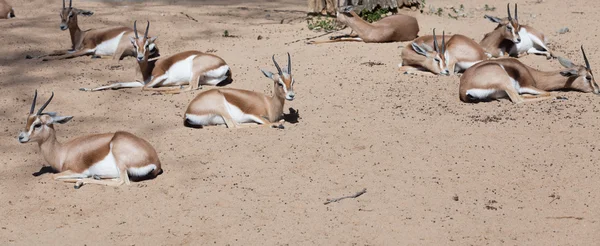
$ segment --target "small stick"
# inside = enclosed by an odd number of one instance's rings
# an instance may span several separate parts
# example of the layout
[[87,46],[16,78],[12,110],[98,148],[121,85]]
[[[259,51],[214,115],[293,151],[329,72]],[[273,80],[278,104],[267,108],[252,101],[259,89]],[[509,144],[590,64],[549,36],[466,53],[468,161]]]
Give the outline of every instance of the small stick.
[[583,217],[567,216],[559,216],[557,217],[545,217],[548,219],[570,219],[583,220]]
[[365,187],[364,189],[360,191],[353,195],[347,196],[342,197],[333,199],[327,199],[327,201],[323,204],[326,205],[333,202],[337,202],[344,199],[351,198],[356,198],[360,196],[365,193],[367,189]]
[[288,45],[294,43],[296,43],[302,41],[306,41],[317,38],[327,35],[332,33],[341,31],[345,29],[345,27],[339,30],[329,31],[323,34],[306,38],[304,38],[289,42],[284,44],[284,45]]
[[179,12],[182,14],[186,16],[187,18],[196,22],[198,22],[198,20],[194,18],[183,12]]

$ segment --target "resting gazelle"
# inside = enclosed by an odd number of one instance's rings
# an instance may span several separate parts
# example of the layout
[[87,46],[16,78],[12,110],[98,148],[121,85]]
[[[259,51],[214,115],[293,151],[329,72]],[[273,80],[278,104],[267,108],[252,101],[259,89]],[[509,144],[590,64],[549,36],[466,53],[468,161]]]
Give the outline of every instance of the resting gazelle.
[[308,42],[310,44],[314,44],[349,41],[355,41],[369,43],[396,42],[413,40],[418,37],[419,27],[416,18],[406,15],[399,14],[385,17],[378,21],[373,23],[370,23],[364,20],[352,10],[352,6],[345,6],[337,10],[337,20],[342,23],[350,27],[357,35],[344,35],[330,38],[330,40]]
[[[63,0],[63,8],[60,13],[61,19],[60,29],[64,31],[68,29],[70,33],[71,41],[71,50],[57,50],[48,55],[40,56],[39,58],[43,57],[42,61],[66,59],[82,56],[91,55],[94,57],[111,56],[115,59],[121,59],[127,56],[134,56],[133,46],[129,41],[127,37],[132,37],[137,34],[132,28],[123,26],[98,29],[94,29],[83,31],[78,27],[77,15],[83,15],[90,16],[94,12],[72,8],[72,0],[70,0],[68,8],[65,5],[65,0]],[[153,48],[152,53],[157,52]]]
[[268,96],[261,93],[246,90],[226,88],[213,89],[202,93],[192,100],[185,113],[184,120],[184,125],[191,127],[200,127],[212,125],[220,125],[224,124],[229,128],[236,128],[260,125],[265,126],[283,128],[282,119],[285,100],[292,101],[295,97],[295,93],[293,89],[294,79],[291,74],[291,59],[288,52],[288,64],[287,69],[281,70],[273,55],[272,59],[278,71],[278,75],[267,71],[261,70],[263,74],[274,82],[273,96]]
[[44,158],[51,167],[60,173],[54,174],[54,179],[72,183],[76,183],[74,188],[79,188],[84,184],[99,184],[111,186],[118,186],[124,183],[130,185],[130,175],[138,180],[157,177],[162,171],[160,161],[154,148],[146,141],[130,133],[121,131],[110,133],[88,135],[73,139],[65,143],[57,142],[54,124],[63,124],[74,118],[70,116],[59,116],[53,112],[43,112],[53,98],[54,93],[42,107],[34,114],[37,92],[36,90],[24,131],[19,134],[18,139],[20,143],[37,142]]
[[155,58],[151,57],[151,51],[154,46],[154,42],[158,37],[148,37],[149,21],[144,36],[141,38],[137,36],[137,31],[136,22],[134,22],[134,27],[136,35],[129,40],[133,44],[139,67],[143,77],[143,82],[138,81],[130,82],[121,82],[95,88],[91,89],[82,88],[79,90],[88,91],[96,91],[110,89],[131,88],[142,87],[142,90],[159,91],[174,93],[182,91],[181,86],[185,85],[189,85],[185,91],[198,89],[200,85],[223,85],[231,82],[231,73],[230,68],[224,60],[217,56],[197,51],[186,51],[164,58]]
[[566,68],[556,71],[546,72],[540,71],[525,65],[518,60],[513,58],[504,58],[485,61],[477,64],[467,70],[460,79],[459,94],[461,102],[473,102],[488,101],[508,97],[514,103],[520,103],[530,101],[538,101],[547,99],[556,98],[549,91],[566,89],[571,90],[575,90],[588,93],[600,94],[600,89],[594,79],[589,63],[582,45],[581,49],[586,66],[574,65],[571,61],[559,57],[559,63]]
[[507,9],[508,17],[504,18],[500,18],[486,15],[484,17],[489,20],[498,24],[494,31],[485,35],[483,40],[479,43],[494,57],[501,57],[505,55],[509,55],[515,57],[519,57],[525,54],[535,54],[544,55],[549,59],[554,57],[546,45],[546,39],[543,33],[539,32],[530,26],[520,24],[518,19],[517,4],[515,4],[515,9],[514,18],[512,18],[509,5],[507,3]]
[[[434,28],[433,35],[420,37],[414,40],[410,46],[406,46],[402,52],[402,62],[399,66],[400,71],[407,73],[414,70],[427,70],[435,74],[452,75],[456,72],[462,72],[478,62],[488,59],[488,55],[479,44],[467,37],[459,34],[452,35],[447,37],[444,32],[441,37],[437,36]],[[442,39],[442,45],[438,46],[438,38]]]

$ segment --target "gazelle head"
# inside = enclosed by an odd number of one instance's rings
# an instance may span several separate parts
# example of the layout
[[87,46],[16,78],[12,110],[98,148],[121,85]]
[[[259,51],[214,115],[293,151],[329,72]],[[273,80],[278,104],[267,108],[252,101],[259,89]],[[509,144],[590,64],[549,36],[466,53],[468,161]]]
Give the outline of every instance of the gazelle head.
[[426,57],[425,61],[421,65],[425,68],[434,73],[437,74],[449,75],[449,71],[446,63],[445,52],[445,31],[443,32],[442,39],[442,43],[441,47],[439,46],[436,34],[434,28],[433,33],[434,46],[433,48],[428,45],[424,43],[419,45],[415,42],[411,43],[413,50],[417,53]]
[[561,76],[569,77],[569,88],[583,92],[587,93],[592,92],[597,95],[600,95],[600,88],[596,82],[594,77],[588,60],[582,45],[581,49],[585,63],[585,66],[573,64],[570,60],[560,57],[558,59],[561,65],[568,69],[560,72]]
[[151,55],[159,53],[154,42],[158,37],[148,37],[149,26],[150,25],[148,20],[147,25],[144,36],[141,38],[139,38],[137,30],[137,21],[134,21],[134,28],[135,38],[130,36],[130,40],[134,47],[136,55],[138,61],[146,61]]
[[54,92],[45,104],[34,114],[35,105],[37,97],[37,91],[36,89],[34,97],[26,123],[25,129],[19,134],[18,139],[20,143],[26,143],[32,141],[36,142],[41,143],[45,141],[54,134],[54,129],[53,124],[56,123],[62,124],[67,122],[73,118],[73,116],[57,116],[57,114],[53,112],[49,112],[45,113],[43,111],[48,105],[51,101],[54,95]]
[[[346,24],[356,17],[353,14],[353,6],[344,6],[342,7],[338,6],[336,13],[336,17],[338,21],[344,24]],[[339,5],[339,0],[338,3]]]
[[498,24],[495,30],[502,28],[502,37],[507,40],[509,40],[517,44],[521,42],[521,38],[519,34],[521,27],[518,20],[517,5],[515,3],[515,14],[512,18],[509,4],[507,4],[507,9],[508,17],[504,18],[500,18],[492,16],[486,15],[483,17],[493,22]]
[[272,79],[275,82],[276,88],[273,89],[280,95],[285,95],[285,99],[292,101],[295,97],[295,93],[293,89],[293,86],[295,82],[291,74],[291,58],[289,53],[287,53],[288,57],[288,65],[286,70],[282,70],[276,61],[273,54],[272,59],[274,64],[278,71],[278,74],[276,75],[268,71],[261,69],[262,73],[268,78]]
[[77,15],[80,14],[87,16],[89,16],[93,15],[93,12],[88,10],[82,10],[75,8],[72,7],[72,0],[69,0],[69,5],[67,8],[65,5],[65,0],[63,0],[63,5],[62,9],[60,13],[61,20],[60,29],[64,31],[72,27],[76,27],[77,25]]

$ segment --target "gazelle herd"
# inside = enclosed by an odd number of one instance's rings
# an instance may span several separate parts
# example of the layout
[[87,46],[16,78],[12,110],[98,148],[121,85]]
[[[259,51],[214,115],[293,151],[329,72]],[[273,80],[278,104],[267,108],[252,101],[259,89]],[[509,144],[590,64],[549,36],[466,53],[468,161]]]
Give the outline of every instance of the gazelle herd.
[[[416,18],[400,14],[386,17],[375,23],[366,22],[352,10],[352,6],[340,6],[337,12],[337,20],[351,28],[355,34],[333,37],[329,40],[309,42],[313,44],[352,41],[371,43],[411,41],[401,51],[402,63],[398,66],[402,73],[425,71],[443,75],[461,73],[459,87],[459,99],[464,102],[483,102],[507,97],[514,103],[518,103],[556,98],[550,91],[557,90],[574,90],[600,94],[600,88],[596,83],[583,47],[581,50],[586,66],[572,64],[567,58],[557,57],[548,49],[544,35],[533,28],[519,23],[516,3],[513,16],[508,4],[506,17],[483,16],[497,25],[491,32],[487,33],[479,43],[468,37],[460,34],[446,35],[444,30],[440,36],[434,27],[432,35],[417,36],[420,29]],[[146,24],[145,33],[138,32],[136,20],[132,28],[121,26],[82,31],[78,25],[77,16],[92,16],[92,11],[74,8],[71,0],[67,3],[63,0],[60,12],[60,30],[70,30],[71,49],[59,50],[37,57],[43,61],[58,60],[90,55],[94,58],[111,57],[116,60],[129,56],[136,58],[142,77],[135,81],[114,83],[90,89],[84,88],[79,90],[92,92],[110,89],[135,88],[172,94],[201,89],[201,85],[224,86],[234,81],[230,67],[221,57],[194,50],[183,51],[169,56],[162,56],[156,43],[157,37],[149,34],[150,22]],[[54,179],[74,183],[77,189],[84,184],[100,184],[114,186],[129,184],[131,178],[138,180],[153,178],[162,173],[161,163],[156,151],[150,143],[128,132],[107,133],[83,136],[62,144],[57,141],[54,124],[63,124],[74,118],[44,111],[53,98],[55,93],[35,112],[37,93],[36,89],[24,130],[19,134],[18,139],[20,143],[37,142],[46,162],[58,173],[54,175]],[[283,108],[286,100],[291,101],[295,98],[291,56],[287,52],[287,67],[281,68],[273,54],[272,61],[278,73],[261,70],[264,75],[274,83],[272,96],[252,91],[230,88],[214,88],[198,94],[189,104],[184,114],[183,125],[200,128],[213,125],[224,125],[229,128],[261,126],[283,129]],[[564,69],[547,72],[537,70],[515,59],[527,54],[545,55],[548,59],[557,58]],[[15,18],[13,9],[4,0],[0,0],[0,18]]]

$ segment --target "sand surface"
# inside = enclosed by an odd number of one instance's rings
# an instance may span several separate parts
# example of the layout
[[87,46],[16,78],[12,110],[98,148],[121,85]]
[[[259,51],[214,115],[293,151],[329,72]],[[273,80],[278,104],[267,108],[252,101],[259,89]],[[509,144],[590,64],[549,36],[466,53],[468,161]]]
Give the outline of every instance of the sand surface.
[[[69,60],[45,62],[24,59],[26,54],[39,55],[70,46],[68,32],[59,31],[60,2],[46,0],[12,1],[18,18],[0,21],[0,216],[0,245],[62,244],[67,245],[452,245],[594,245],[600,240],[600,173],[597,161],[600,157],[599,133],[600,96],[575,92],[558,92],[569,100],[514,105],[507,100],[476,104],[462,104],[458,97],[458,76],[400,75],[397,71],[402,43],[375,44],[341,43],[313,46],[293,41],[318,34],[306,28],[304,0],[250,1],[198,1],[193,4],[173,4],[157,2],[113,5],[92,1],[75,1],[74,6],[95,11],[93,17],[79,17],[82,29],[149,21],[163,56],[191,49],[213,52],[228,61],[234,75],[231,87],[271,93],[273,85],[258,69],[276,70],[270,60],[272,54],[284,65],[286,52],[291,52],[297,99],[284,105],[299,113],[298,123],[287,123],[284,130],[262,128],[233,130],[222,127],[191,129],[182,126],[182,116],[187,105],[200,91],[176,95],[154,95],[136,89],[87,93],[77,89],[135,79],[136,60],[130,57],[122,61],[84,57]],[[17,133],[23,129],[35,88],[44,101],[53,90],[57,95],[47,110],[75,116],[69,124],[56,126],[58,138],[63,142],[85,134],[127,130],[152,142],[162,160],[164,173],[156,179],[117,188],[89,185],[75,191],[72,185],[51,180],[50,174],[34,175],[45,163],[36,144],[18,144]],[[519,20],[547,34],[550,48],[580,64],[584,61],[578,47],[585,44],[593,69],[600,68],[598,41],[600,2],[546,0],[541,2],[519,1]],[[479,40],[496,26],[483,18],[484,13],[504,17],[506,1],[463,0],[468,17],[455,19],[406,11],[418,18],[423,36],[433,28],[463,34]],[[528,65],[545,70],[560,69],[559,63],[537,55],[521,58]],[[324,206],[326,199],[350,195],[365,188],[367,194]],[[458,1],[427,0],[436,7],[458,6]],[[483,11],[484,3],[498,8],[494,12]],[[567,26],[571,32],[560,35],[556,31]],[[221,37],[225,30],[238,37]]]

